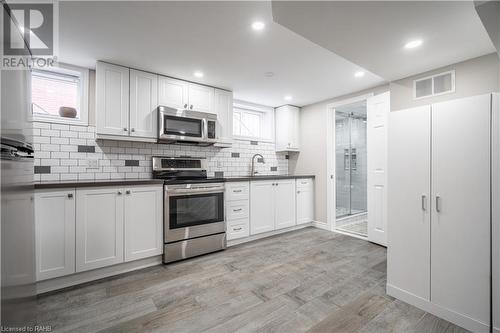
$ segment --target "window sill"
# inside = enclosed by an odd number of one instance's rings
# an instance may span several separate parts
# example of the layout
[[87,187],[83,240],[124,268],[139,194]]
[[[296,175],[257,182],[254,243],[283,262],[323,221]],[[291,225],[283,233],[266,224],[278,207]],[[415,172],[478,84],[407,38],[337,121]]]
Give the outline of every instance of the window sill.
[[32,116],[34,117],[31,117],[30,121],[35,122],[53,123],[56,124],[63,124],[88,127],[88,122],[83,120],[67,118],[68,119],[52,117],[36,116]]

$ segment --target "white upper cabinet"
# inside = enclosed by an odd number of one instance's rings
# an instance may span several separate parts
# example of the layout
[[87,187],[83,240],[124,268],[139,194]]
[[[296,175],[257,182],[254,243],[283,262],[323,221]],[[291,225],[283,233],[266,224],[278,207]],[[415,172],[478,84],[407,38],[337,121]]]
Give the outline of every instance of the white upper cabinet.
[[96,68],[96,94],[97,134],[109,135],[128,136],[129,130],[129,69],[124,67],[101,62],[98,62]]
[[35,198],[36,260],[36,277],[38,281],[70,274],[75,273],[75,192],[73,188],[72,190],[39,192],[35,193]]
[[76,210],[76,271],[79,272],[111,265],[123,262],[124,254],[123,240],[124,208],[123,189],[108,187],[109,188],[87,189],[76,190],[76,199],[78,203]]
[[125,190],[125,201],[124,210],[125,242],[124,246],[125,250],[125,261],[130,261],[162,254],[163,236],[162,232],[163,228],[163,205],[162,201],[163,197],[163,190],[162,186],[146,186],[144,187],[134,187]]
[[300,147],[299,136],[299,117],[300,108],[293,106],[289,105],[285,105],[275,109],[275,117],[276,139],[276,151],[299,151]]
[[158,105],[158,75],[135,70],[130,70],[130,136],[136,137],[153,138],[157,138],[157,114],[156,109]]
[[158,87],[158,105],[170,107],[177,109],[188,109],[188,85],[190,84],[184,81],[171,78],[163,76],[159,76]]
[[211,113],[215,113],[214,106],[214,97],[215,89],[211,87],[196,84],[192,83],[189,83],[188,88],[188,109],[195,111]]
[[232,141],[233,125],[233,92],[217,89],[215,89],[215,111],[217,115],[217,133],[218,141],[217,146],[231,146]]

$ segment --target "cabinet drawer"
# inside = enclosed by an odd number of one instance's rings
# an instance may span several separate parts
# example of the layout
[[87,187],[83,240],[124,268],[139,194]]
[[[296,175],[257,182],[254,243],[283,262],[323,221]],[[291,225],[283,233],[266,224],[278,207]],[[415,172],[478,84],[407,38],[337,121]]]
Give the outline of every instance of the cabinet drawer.
[[236,182],[232,183],[226,183],[226,200],[229,201],[244,200],[248,200],[249,198],[249,182]]
[[250,236],[249,235],[249,222],[248,218],[245,218],[241,219],[235,220],[230,223],[228,223],[227,228],[227,239],[230,240],[241,238]]
[[296,179],[296,186],[297,188],[312,187],[313,185],[313,179],[311,178],[306,178],[302,179]]
[[241,200],[239,201],[232,201],[227,203],[226,206],[226,220],[229,221],[236,219],[247,218],[249,217],[249,201],[247,200]]

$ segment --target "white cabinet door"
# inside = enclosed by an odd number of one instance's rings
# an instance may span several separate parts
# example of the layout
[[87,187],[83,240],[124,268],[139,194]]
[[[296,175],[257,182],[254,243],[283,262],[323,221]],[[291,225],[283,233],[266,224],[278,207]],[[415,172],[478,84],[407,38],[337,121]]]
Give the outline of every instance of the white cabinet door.
[[430,137],[431,115],[430,106],[424,106],[413,109],[391,112],[389,116],[388,149],[388,265],[388,285],[401,289],[426,300],[430,300],[430,212],[431,208],[430,195],[430,154],[431,148]]
[[215,113],[214,106],[214,93],[215,89],[211,87],[190,83],[189,82],[188,89],[188,95],[189,107],[188,105],[189,110],[198,111],[202,112]]
[[157,114],[156,109],[158,105],[158,76],[150,73],[134,70],[130,70],[130,136],[134,137],[153,138],[157,138]]
[[76,271],[79,272],[111,265],[123,262],[123,241],[124,237],[123,230],[124,197],[123,190],[112,187],[92,189],[77,189],[76,194],[77,205],[76,210]]
[[289,105],[285,105],[280,107],[276,108],[275,113],[275,124],[276,146],[276,151],[298,151],[300,147],[299,136],[299,113],[300,109],[297,107]]
[[[303,224],[311,222],[314,220],[314,198],[313,183],[311,179],[306,180],[296,179],[296,212],[297,224]],[[308,185],[300,185],[301,181]]]
[[252,235],[275,230],[275,201],[274,203],[275,194],[274,187],[275,181],[254,181],[250,183],[250,234]]
[[119,66],[106,63],[98,62],[96,68],[96,104],[97,134],[129,136],[129,69],[124,67]]
[[188,83],[184,81],[179,80],[162,76],[159,76],[158,83],[158,104],[162,106],[166,106],[178,109],[188,109]]
[[[431,234],[431,299],[434,304],[469,317],[485,324],[489,323],[489,304],[490,290],[489,285],[490,269],[490,125],[491,95],[482,95],[432,105],[432,188],[433,196]],[[409,176],[414,177],[413,171]]]
[[62,191],[59,190],[55,191],[39,192],[35,193],[35,218],[36,240],[36,277],[38,281],[46,279],[53,278],[75,273],[75,191],[72,189]]
[[125,230],[125,261],[130,261],[162,254],[163,235],[162,232],[163,204],[162,206],[163,191],[162,186],[150,186],[148,187],[132,187],[125,190],[124,208]]
[[390,93],[388,92],[368,98],[367,103],[367,165],[368,169],[367,176],[367,195],[368,217],[368,239],[372,242],[386,246],[387,244],[387,129],[388,117],[390,110]]
[[215,111],[217,115],[217,133],[218,141],[224,143],[231,143],[232,139],[233,127],[233,93],[231,92],[218,89],[215,89]]
[[275,209],[275,229],[280,229],[290,227],[296,225],[296,204],[295,200],[296,196],[295,185],[295,179],[287,179],[285,180],[279,180],[275,182],[275,197],[274,201]]

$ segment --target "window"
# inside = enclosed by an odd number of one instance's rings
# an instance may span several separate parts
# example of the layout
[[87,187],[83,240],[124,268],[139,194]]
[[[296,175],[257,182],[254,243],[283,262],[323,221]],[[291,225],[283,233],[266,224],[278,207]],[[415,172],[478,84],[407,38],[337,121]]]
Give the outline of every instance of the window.
[[[31,75],[32,109],[33,120],[41,121],[87,125],[87,98],[88,70],[66,65],[49,70],[45,69],[33,69]],[[61,110],[62,106],[66,108]]]
[[248,140],[268,142],[274,141],[274,108],[248,102],[235,100],[233,107],[233,138],[241,140]]
[[438,96],[444,94],[451,93],[455,91],[455,70],[450,71],[423,78],[414,81],[414,99],[419,99],[429,97]]
[[233,113],[233,135],[242,137],[255,138],[261,138],[261,133],[262,113],[254,111],[238,108],[234,108]]

